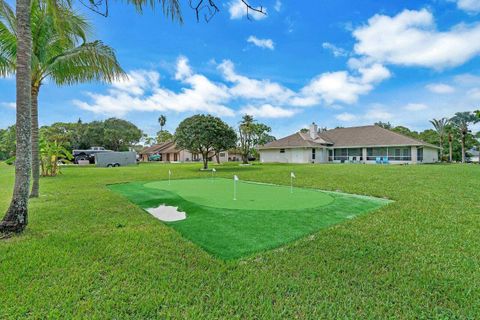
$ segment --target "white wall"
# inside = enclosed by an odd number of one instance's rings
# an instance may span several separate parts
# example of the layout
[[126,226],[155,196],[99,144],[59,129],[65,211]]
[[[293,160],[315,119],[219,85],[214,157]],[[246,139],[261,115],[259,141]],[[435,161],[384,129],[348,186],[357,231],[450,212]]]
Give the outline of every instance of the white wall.
[[311,148],[306,149],[302,148],[297,148],[293,149],[285,149],[285,153],[280,153],[280,149],[270,149],[260,150],[260,158],[262,163],[310,163],[311,153]]
[[424,147],[423,150],[423,163],[433,163],[438,162],[438,150],[434,148]]

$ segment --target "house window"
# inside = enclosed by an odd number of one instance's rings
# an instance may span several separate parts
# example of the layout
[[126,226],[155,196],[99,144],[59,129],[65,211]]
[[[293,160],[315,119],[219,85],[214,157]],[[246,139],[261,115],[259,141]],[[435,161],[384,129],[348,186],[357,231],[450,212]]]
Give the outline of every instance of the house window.
[[340,148],[342,149],[334,149],[334,160],[338,160],[342,161],[348,160],[348,149],[344,148]]
[[316,154],[316,149],[312,148],[312,160],[315,160]]
[[280,153],[285,153],[285,149],[280,149]]
[[220,153],[219,156],[221,157],[225,157],[225,153]]
[[418,148],[417,151],[417,161],[419,162],[423,162],[423,148]]
[[[367,148],[367,160],[375,160],[378,158],[388,158],[388,148]],[[393,152],[393,149],[390,150]]]

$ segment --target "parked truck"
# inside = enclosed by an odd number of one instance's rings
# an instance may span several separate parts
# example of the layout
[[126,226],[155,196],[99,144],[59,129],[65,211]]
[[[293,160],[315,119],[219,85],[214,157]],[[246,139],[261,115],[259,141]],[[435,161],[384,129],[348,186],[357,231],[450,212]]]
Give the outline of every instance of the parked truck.
[[97,167],[117,167],[124,166],[133,165],[137,164],[137,156],[136,152],[115,152],[111,152],[97,153],[95,156],[95,163]]
[[84,150],[74,150],[73,149],[72,154],[74,158],[74,163],[78,164],[80,162],[78,161],[83,161],[88,160],[91,164],[95,163],[95,155],[101,153],[107,153],[114,152],[111,150],[107,150],[103,147],[92,147],[92,148]]

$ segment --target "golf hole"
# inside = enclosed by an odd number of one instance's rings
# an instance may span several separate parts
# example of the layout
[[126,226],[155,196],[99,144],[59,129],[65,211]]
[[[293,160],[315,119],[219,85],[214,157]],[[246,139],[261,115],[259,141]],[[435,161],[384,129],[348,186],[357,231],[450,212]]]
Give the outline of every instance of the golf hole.
[[144,209],[148,212],[153,216],[158,219],[165,222],[169,222],[180,221],[186,219],[186,213],[181,211],[178,211],[178,207],[170,206],[168,206],[163,204],[155,208],[150,208]]

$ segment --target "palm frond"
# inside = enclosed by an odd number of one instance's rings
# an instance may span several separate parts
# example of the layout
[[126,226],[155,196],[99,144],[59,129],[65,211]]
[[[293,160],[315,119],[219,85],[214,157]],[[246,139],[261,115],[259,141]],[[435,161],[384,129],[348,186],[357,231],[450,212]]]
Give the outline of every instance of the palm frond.
[[[181,12],[181,8],[179,0],[127,0],[127,3],[131,4],[135,7],[138,12],[142,12],[144,7],[149,6],[154,9],[157,5],[157,4],[161,5],[162,10],[165,16],[169,17],[173,20],[177,20],[181,23],[183,23],[182,13]],[[89,0],[91,4],[95,0]]]
[[16,50],[17,50],[15,29],[16,27],[16,21],[14,13],[12,9],[4,0],[0,0],[0,76],[5,76],[11,73],[11,68],[14,67],[15,62],[16,58]]
[[12,31],[8,29],[4,22],[0,20],[0,55],[12,62],[15,61],[16,57],[17,44],[15,35]]
[[0,55],[0,77],[6,77],[10,75],[15,73],[15,66],[11,61],[1,54]]
[[16,26],[16,19],[15,14],[13,10],[8,4],[5,0],[0,0],[0,21],[4,21],[5,25],[6,28],[10,30],[11,33],[15,34]]
[[113,49],[99,41],[94,41],[66,51],[50,61],[45,77],[49,76],[59,85],[68,84],[72,84],[94,80],[104,82],[112,82],[126,77],[125,73],[119,64],[117,60]]

